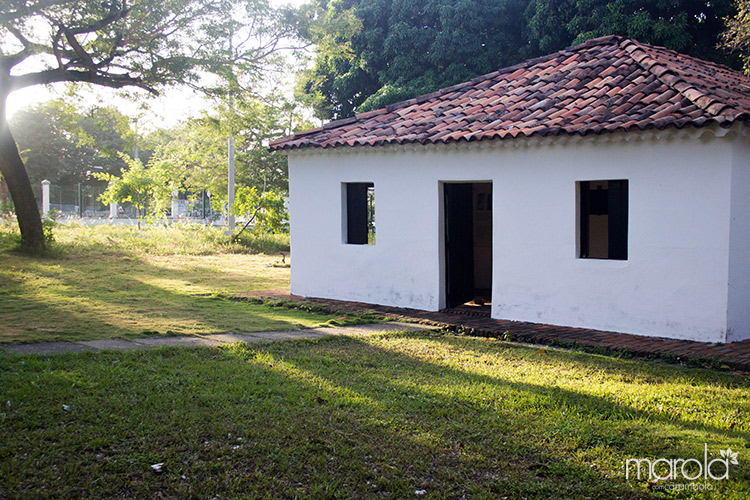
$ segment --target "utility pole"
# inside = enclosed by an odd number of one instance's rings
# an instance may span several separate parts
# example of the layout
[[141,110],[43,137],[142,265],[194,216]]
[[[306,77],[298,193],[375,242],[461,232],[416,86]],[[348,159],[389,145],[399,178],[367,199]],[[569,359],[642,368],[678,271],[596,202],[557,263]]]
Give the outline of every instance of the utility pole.
[[139,117],[137,114],[134,120],[135,127],[134,136],[135,145],[134,143],[134,146],[133,157],[135,160],[139,159],[138,135],[138,121]]
[[229,236],[233,235],[235,227],[235,216],[232,208],[235,200],[235,161],[234,138],[231,134],[228,139],[228,197],[227,208],[228,212],[227,219],[227,231],[224,233]]
[[[235,155],[233,131],[230,128],[230,134],[228,140],[228,182],[227,215],[227,229],[224,234],[232,237],[235,227],[235,215],[233,210],[233,206],[235,199]],[[234,100],[232,84],[234,83],[233,64],[230,69],[231,77],[229,85],[230,110],[234,112]],[[234,61],[233,42],[234,27],[230,24],[229,49],[230,56]]]

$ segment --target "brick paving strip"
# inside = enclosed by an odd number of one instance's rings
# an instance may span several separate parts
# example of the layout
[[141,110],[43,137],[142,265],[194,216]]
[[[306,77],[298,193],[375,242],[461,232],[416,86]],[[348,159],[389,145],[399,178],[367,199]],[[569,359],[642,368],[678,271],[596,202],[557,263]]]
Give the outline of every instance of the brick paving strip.
[[390,322],[342,327],[323,327],[310,329],[241,333],[222,333],[197,336],[160,336],[129,339],[107,339],[84,341],[64,341],[21,344],[0,344],[0,354],[51,354],[69,352],[142,349],[163,346],[216,346],[237,342],[252,342],[321,337],[328,335],[363,335],[388,331],[442,328],[478,336],[503,338],[510,341],[569,348],[581,348],[603,354],[625,354],[641,357],[750,372],[750,340],[725,344],[720,344],[652,337],[579,328],[564,327],[525,322],[518,322],[446,312],[434,312],[336,300],[307,298],[291,295],[285,289],[244,294],[238,298],[289,307],[308,308],[334,314],[369,315],[390,320]]
[[0,344],[0,354],[55,354],[59,353],[112,350],[127,350],[144,349],[165,346],[218,346],[238,342],[253,342],[325,337],[332,335],[363,335],[393,331],[434,329],[433,326],[410,323],[388,322],[339,327],[322,327],[298,330],[269,331],[244,333],[222,333],[197,336],[158,336],[127,339],[106,339],[82,341],[62,341],[19,344]]
[[264,292],[255,292],[242,295],[248,300],[254,300],[266,303],[278,303],[287,307],[310,307],[322,312],[358,315],[367,314],[397,321],[415,322],[479,336],[494,337],[520,342],[570,348],[578,348],[603,354],[623,354],[667,361],[750,372],[750,340],[721,344],[635,335],[589,329],[564,327],[533,323],[492,319],[488,317],[442,312],[433,312],[336,300],[308,298],[291,295],[285,290],[272,290]]

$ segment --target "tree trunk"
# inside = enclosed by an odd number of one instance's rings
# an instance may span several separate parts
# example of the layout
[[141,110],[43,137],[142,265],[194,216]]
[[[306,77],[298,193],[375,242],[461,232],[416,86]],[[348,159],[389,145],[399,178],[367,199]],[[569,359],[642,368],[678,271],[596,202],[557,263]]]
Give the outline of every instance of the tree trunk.
[[38,208],[32,189],[29,178],[9,127],[5,112],[6,95],[0,95],[0,171],[3,176],[14,204],[23,244],[30,249],[45,250],[45,241],[41,219]]

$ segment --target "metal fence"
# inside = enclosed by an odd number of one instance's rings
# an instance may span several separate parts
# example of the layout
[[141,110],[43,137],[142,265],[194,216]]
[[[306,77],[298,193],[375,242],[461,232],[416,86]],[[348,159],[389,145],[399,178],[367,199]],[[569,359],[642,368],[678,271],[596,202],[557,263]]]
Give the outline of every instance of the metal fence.
[[[106,189],[106,184],[98,183],[82,183],[73,185],[49,184],[49,210],[54,212],[58,218],[113,219],[138,219],[137,209],[131,203],[121,203],[114,207],[101,202],[100,197]],[[172,199],[171,208],[163,216],[174,219],[215,220],[219,214],[215,214],[211,206],[211,201],[206,192],[202,192],[188,198],[185,194]],[[33,186],[39,204],[40,212],[44,211],[43,188],[39,186]]]
[[[106,185],[98,184],[87,184],[82,183],[69,185],[49,184],[49,211],[54,211],[57,217],[68,218],[98,218],[103,219],[110,218],[110,206],[101,202],[99,198],[106,188]],[[137,211],[131,204],[125,203],[118,206],[118,217],[131,218],[137,217]],[[41,186],[33,186],[40,210],[43,211],[43,190]]]

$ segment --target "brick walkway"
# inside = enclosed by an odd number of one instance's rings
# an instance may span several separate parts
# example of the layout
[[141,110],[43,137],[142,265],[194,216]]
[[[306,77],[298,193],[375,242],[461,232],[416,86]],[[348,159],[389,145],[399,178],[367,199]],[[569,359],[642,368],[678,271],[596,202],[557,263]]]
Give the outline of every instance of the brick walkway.
[[562,327],[542,324],[491,319],[487,317],[441,312],[433,312],[335,300],[307,298],[291,295],[285,289],[247,294],[248,297],[266,302],[273,301],[296,304],[305,304],[337,314],[357,314],[370,313],[396,320],[414,321],[448,328],[459,331],[469,329],[474,335],[504,338],[515,341],[564,347],[574,347],[602,353],[625,353],[635,356],[659,359],[669,362],[680,362],[750,372],[750,340],[725,344],[719,344],[651,337],[579,328]]

